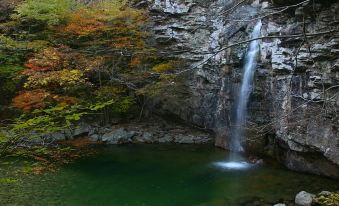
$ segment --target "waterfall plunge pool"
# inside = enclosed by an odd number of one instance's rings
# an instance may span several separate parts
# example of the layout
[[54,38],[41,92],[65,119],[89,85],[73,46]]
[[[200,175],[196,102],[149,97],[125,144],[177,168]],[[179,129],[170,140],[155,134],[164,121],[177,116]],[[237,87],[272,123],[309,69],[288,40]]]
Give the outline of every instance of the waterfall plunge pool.
[[339,189],[339,181],[311,175],[298,173],[287,170],[276,164],[267,162],[259,166],[248,165],[244,168],[234,170],[224,169],[228,159],[229,152],[207,145],[138,145],[104,146],[100,145],[95,148],[98,152],[96,155],[78,160],[71,164],[63,166],[58,171],[35,176],[28,176],[23,179],[20,184],[15,184],[4,187],[0,185],[0,205],[32,205],[97,206],[102,205],[125,206],[189,206],[197,205],[201,206],[230,205],[252,205],[253,201],[260,202],[259,205],[269,205],[286,200],[293,200],[296,193],[302,190],[315,193],[325,190],[334,191]]

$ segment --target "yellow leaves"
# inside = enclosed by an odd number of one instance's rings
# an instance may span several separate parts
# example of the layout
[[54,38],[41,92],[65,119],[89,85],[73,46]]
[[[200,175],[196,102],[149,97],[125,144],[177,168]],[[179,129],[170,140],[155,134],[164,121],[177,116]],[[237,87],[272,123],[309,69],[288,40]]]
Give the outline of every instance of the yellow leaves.
[[80,85],[85,83],[85,80],[83,72],[80,70],[75,69],[71,70],[64,69],[64,70],[56,72],[59,74],[56,74],[57,78],[58,81],[60,86],[69,87],[77,85],[77,84]]
[[164,62],[153,66],[152,70],[157,73],[162,73],[173,74],[174,71],[184,66],[184,62],[182,60],[176,59],[178,60],[169,60],[168,62]]
[[160,73],[172,71],[174,70],[174,66],[173,63],[169,62],[170,63],[163,63],[155,65],[152,69],[154,71],[158,73]]
[[62,88],[67,90],[73,87],[82,85],[86,83],[86,78],[84,78],[84,75],[82,71],[77,69],[67,70],[69,69],[62,69],[64,70],[57,71],[41,72],[37,72],[31,75],[27,78],[27,80],[24,85],[24,88],[29,89],[45,88],[47,87],[51,89],[56,88]]

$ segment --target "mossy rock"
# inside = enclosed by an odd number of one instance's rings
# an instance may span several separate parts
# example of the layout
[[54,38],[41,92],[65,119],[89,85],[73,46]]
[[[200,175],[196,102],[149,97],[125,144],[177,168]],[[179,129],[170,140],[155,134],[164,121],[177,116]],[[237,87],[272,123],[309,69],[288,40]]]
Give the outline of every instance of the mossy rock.
[[325,206],[339,206],[339,192],[334,192],[330,194],[326,196],[327,195],[321,195],[315,198],[314,201],[316,205]]

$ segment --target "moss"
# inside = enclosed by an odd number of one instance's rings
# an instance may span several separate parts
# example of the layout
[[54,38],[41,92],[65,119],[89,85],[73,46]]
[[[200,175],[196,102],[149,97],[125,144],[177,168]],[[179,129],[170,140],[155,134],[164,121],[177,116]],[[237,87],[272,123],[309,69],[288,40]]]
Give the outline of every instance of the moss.
[[339,204],[339,192],[334,192],[329,195],[327,196],[322,195],[318,197],[315,198],[315,202],[317,205],[326,206],[338,206]]

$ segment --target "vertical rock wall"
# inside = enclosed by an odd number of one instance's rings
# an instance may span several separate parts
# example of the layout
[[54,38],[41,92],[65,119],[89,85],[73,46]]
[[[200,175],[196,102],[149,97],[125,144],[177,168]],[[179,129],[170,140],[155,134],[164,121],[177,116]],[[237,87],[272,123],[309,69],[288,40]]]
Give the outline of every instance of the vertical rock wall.
[[[339,153],[338,120],[339,62],[338,57],[339,45],[338,32],[306,37],[262,39],[260,52],[249,109],[249,115],[246,142],[248,150],[263,151],[277,156],[290,168],[339,178]],[[215,0],[211,1],[193,0],[156,0],[147,2],[153,19],[154,44],[159,48],[163,56],[183,59],[186,65],[179,77],[182,81],[173,86],[175,93],[157,98],[155,109],[163,115],[171,114],[191,124],[214,131],[217,137],[216,146],[226,147],[232,126],[233,108],[240,82],[242,69],[242,60],[247,48],[247,44],[241,44],[216,53],[221,48],[247,39],[256,21],[257,16],[263,16],[273,11],[269,8],[276,6],[268,2],[258,1],[253,2],[234,0]],[[287,9],[274,15],[269,15],[262,19],[263,24],[262,35],[288,36],[292,34],[325,32],[330,30],[338,31],[339,4],[334,1],[316,1],[312,3],[307,3]],[[282,6],[285,2],[275,2]]]

